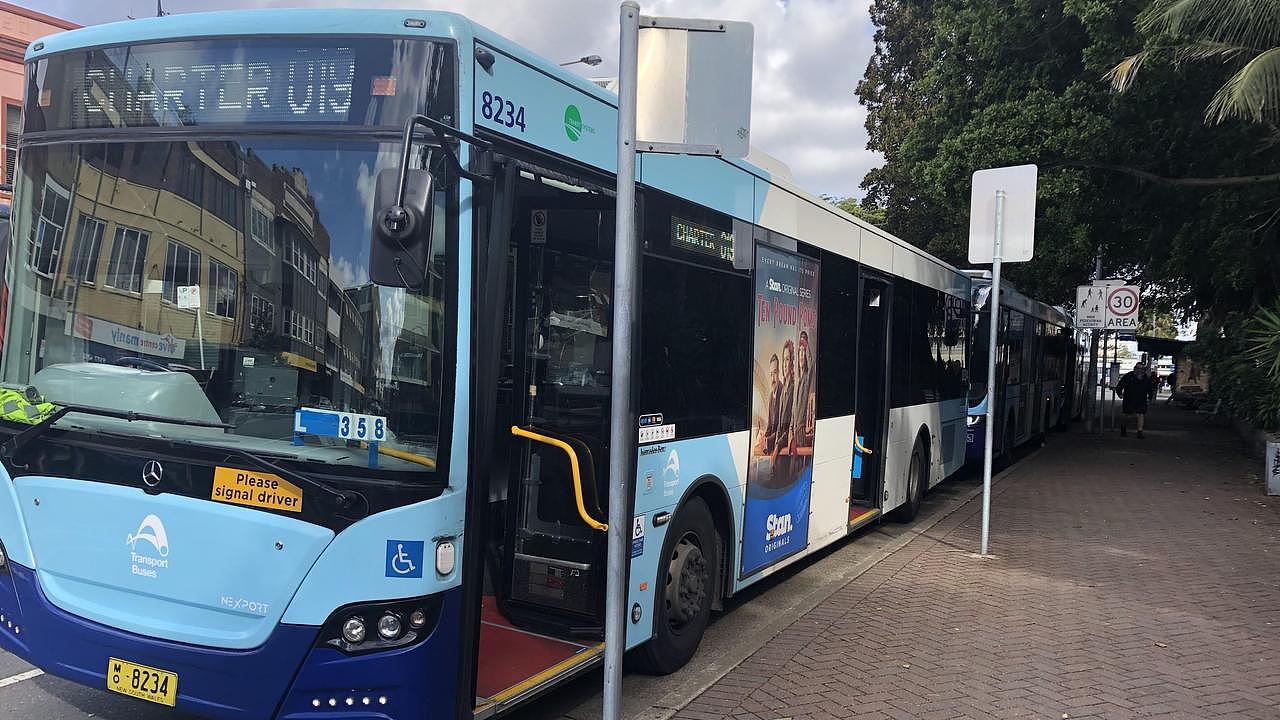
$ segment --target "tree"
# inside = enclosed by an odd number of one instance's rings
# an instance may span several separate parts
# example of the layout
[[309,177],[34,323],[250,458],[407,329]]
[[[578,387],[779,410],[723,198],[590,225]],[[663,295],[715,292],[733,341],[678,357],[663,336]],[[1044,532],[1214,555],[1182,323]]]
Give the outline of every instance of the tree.
[[1040,165],[1036,260],[1008,268],[1010,280],[1025,292],[1051,302],[1068,302],[1075,286],[1091,277],[1095,254],[1101,254],[1105,276],[1129,278],[1166,307],[1197,317],[1243,307],[1276,293],[1280,266],[1256,259],[1280,257],[1272,184],[1238,181],[1240,177],[1280,176],[1280,144],[1266,146],[1267,129],[1235,122],[1207,128],[1199,111],[1221,86],[1221,74],[1202,64],[1165,65],[1159,82],[1139,83],[1118,95],[1101,78],[1121,59],[1145,48],[1132,27],[1148,2],[1134,0],[875,0],[876,48],[858,92],[866,109],[870,148],[884,153],[886,163],[863,178],[868,202],[885,209],[885,228],[957,265],[966,261],[970,174],[981,168],[1030,162]]
[[868,205],[852,197],[840,198],[825,196],[822,197],[845,212],[873,225],[882,226],[885,221],[885,212],[883,208]]
[[1137,334],[1150,337],[1174,339],[1178,337],[1177,323],[1170,312],[1155,310],[1148,310],[1144,307],[1140,312]]
[[1236,71],[1217,90],[1205,111],[1206,121],[1215,124],[1234,118],[1276,124],[1280,117],[1280,3],[1251,0],[1155,0],[1137,19],[1137,29],[1152,39],[1146,48],[1125,58],[1111,69],[1107,76],[1115,89],[1122,92],[1129,88],[1143,66],[1153,59],[1168,57],[1175,64],[1213,60],[1234,67]]

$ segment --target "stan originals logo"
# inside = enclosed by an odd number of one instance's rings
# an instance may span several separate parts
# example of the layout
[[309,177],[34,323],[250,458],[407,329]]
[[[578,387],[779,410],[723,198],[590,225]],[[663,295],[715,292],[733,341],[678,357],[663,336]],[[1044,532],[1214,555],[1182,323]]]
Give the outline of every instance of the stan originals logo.
[[792,531],[793,527],[792,522],[792,517],[790,513],[779,516],[774,514],[770,514],[767,519],[766,526],[766,541],[771,541]]
[[767,278],[767,289],[774,292],[782,292],[782,285],[776,280],[772,278]]
[[125,542],[131,548],[131,574],[151,578],[158,577],[158,570],[168,568],[170,548],[164,524],[158,516],[149,513],[141,522],[136,532],[128,535]]

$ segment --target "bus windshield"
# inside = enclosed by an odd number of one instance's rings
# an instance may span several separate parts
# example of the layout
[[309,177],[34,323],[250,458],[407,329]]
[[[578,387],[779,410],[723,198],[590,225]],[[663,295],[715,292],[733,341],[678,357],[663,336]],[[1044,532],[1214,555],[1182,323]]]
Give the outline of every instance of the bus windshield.
[[[119,50],[118,91],[113,97],[57,86],[58,66],[97,62],[90,52],[50,63],[33,102],[47,106],[28,131],[15,184],[14,233],[8,260],[12,298],[0,375],[5,383],[33,386],[50,401],[205,422],[205,426],[72,414],[59,419],[56,426],[114,438],[123,433],[213,444],[304,461],[421,473],[436,470],[445,388],[451,375],[445,330],[448,316],[447,183],[438,182],[426,280],[419,289],[389,288],[370,283],[368,246],[377,173],[399,166],[398,113],[380,116],[368,92],[396,93],[392,58],[373,82],[358,61],[370,52],[368,43],[314,74],[344,81],[340,103],[328,88],[329,109],[344,104],[349,121],[371,122],[394,131],[348,136],[307,132],[306,120],[296,132],[209,133],[158,131],[152,127],[177,117],[179,125],[280,122],[283,116],[245,117],[246,109],[220,110],[193,90],[169,109],[191,105],[187,113],[161,113],[126,92],[141,85],[123,69],[142,53]],[[286,60],[236,44],[240,65],[271,64],[257,77],[290,77]],[[186,55],[151,50],[143,64],[158,70],[219,62],[192,58],[191,43],[180,43]],[[254,94],[260,105],[306,96],[301,89],[271,87]],[[424,145],[413,158],[444,180],[439,153]],[[87,142],[64,131],[110,125]],[[52,98],[84,97],[61,109]],[[211,85],[206,97],[232,97]],[[85,112],[94,97],[104,111]],[[99,77],[118,77],[96,65]],[[384,52],[403,42],[385,40]]]

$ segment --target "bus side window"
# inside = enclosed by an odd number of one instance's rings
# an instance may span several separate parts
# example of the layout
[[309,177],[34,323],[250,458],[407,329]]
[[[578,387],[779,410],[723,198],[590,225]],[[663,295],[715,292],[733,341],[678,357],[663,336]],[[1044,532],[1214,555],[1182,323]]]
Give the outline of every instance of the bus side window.
[[819,295],[816,396],[816,418],[821,419],[852,415],[855,411],[855,388],[858,333],[859,289],[859,264],[841,255],[823,250],[820,256],[822,271]]

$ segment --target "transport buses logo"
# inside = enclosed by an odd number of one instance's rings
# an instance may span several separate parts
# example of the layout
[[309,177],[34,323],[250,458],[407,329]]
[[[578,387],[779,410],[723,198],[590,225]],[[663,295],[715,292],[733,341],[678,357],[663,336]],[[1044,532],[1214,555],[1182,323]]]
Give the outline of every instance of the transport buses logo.
[[576,142],[580,139],[584,129],[581,114],[576,105],[571,104],[566,107],[564,115],[564,126],[566,134],[571,141]]
[[126,543],[130,547],[131,565],[131,574],[143,577],[156,578],[159,570],[168,568],[169,564],[167,557],[170,552],[170,548],[165,527],[160,518],[154,514],[149,514],[144,518],[135,532],[127,536]]

